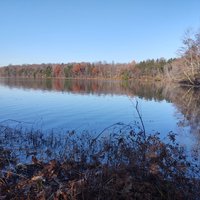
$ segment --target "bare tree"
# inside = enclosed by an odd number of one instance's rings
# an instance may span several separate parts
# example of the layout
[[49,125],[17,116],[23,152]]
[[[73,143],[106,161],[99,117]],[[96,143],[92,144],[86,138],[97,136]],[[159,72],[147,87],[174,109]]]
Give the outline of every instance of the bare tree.
[[189,83],[193,85],[198,84],[200,84],[199,80],[200,76],[200,31],[196,33],[192,33],[191,30],[187,30],[185,34],[183,40],[183,47],[179,50],[179,54],[180,53],[183,66],[181,67],[180,72],[183,73],[184,76],[187,81],[189,81]]

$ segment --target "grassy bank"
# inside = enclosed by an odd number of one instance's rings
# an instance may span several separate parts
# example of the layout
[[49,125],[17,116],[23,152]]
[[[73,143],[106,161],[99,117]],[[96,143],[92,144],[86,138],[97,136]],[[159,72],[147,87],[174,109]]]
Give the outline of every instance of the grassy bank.
[[159,134],[149,135],[141,130],[136,132],[134,128],[127,125],[119,124],[105,134],[95,138],[87,132],[80,134],[70,131],[61,135],[52,133],[44,134],[40,131],[30,130],[24,130],[21,128],[11,128],[4,126],[0,126],[0,199],[198,199],[200,195],[199,166],[197,160],[188,159],[185,151],[176,141],[175,134],[170,133],[164,142],[160,140]]

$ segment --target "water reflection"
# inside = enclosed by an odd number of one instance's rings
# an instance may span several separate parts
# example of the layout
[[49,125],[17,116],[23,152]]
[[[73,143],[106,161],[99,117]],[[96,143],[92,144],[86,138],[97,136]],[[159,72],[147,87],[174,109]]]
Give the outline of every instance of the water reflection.
[[[38,90],[49,91],[67,92],[68,93],[79,94],[114,95],[124,95],[133,97],[136,96],[143,99],[148,100],[161,101],[172,102],[175,106],[178,112],[176,112],[177,119],[179,120],[178,124],[182,127],[188,127],[190,131],[198,138],[198,141],[200,141],[200,90],[195,88],[181,87],[177,85],[170,84],[166,84],[161,82],[156,82],[152,83],[131,81],[131,82],[114,81],[104,80],[93,80],[71,79],[36,79],[38,80],[30,79],[0,79],[0,84],[12,88],[18,88]],[[184,118],[178,119],[180,113],[184,115]]]
[[0,83],[5,86],[12,88],[18,88],[29,89],[42,90],[67,92],[81,94],[95,94],[100,95],[104,94],[104,95],[108,94],[115,95],[124,95],[137,96],[144,99],[149,100],[155,100],[160,101],[164,100],[171,101],[164,96],[163,92],[164,84],[156,82],[152,83],[134,81],[128,82],[129,81],[94,80],[72,79],[11,79],[7,78],[5,79],[0,79]]
[[170,92],[170,98],[175,105],[179,112],[180,112],[184,115],[184,119],[181,121],[179,123],[180,126],[189,126],[191,130],[191,132],[197,136],[200,140],[200,90],[196,88],[188,87],[183,87],[176,89],[172,89]]

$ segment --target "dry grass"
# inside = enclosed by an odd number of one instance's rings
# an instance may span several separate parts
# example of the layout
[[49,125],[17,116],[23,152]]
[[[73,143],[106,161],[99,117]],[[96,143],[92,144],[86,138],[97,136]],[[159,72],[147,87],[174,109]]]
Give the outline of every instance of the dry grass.
[[79,135],[72,131],[61,135],[57,135],[53,133],[46,135],[39,131],[25,131],[19,128],[15,129],[3,126],[0,127],[0,199],[99,199],[199,199],[200,194],[199,187],[200,189],[199,172],[200,168],[196,161],[187,158],[185,151],[176,141],[175,134],[169,133],[167,142],[160,141],[159,134],[150,135],[145,134],[141,131],[136,131],[130,126],[119,124],[113,129],[111,133],[94,139],[89,133],[85,132]]

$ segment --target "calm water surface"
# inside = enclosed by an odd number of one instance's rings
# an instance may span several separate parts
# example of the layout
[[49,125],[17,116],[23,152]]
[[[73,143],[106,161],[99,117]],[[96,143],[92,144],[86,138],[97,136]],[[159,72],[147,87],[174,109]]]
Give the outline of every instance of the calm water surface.
[[88,130],[97,133],[109,126],[118,122],[129,124],[139,120],[135,107],[138,100],[138,107],[143,119],[147,131],[151,133],[154,132],[160,132],[164,138],[168,132],[172,131],[178,134],[178,139],[184,144],[198,144],[200,132],[199,125],[200,108],[199,99],[199,91],[187,88],[178,88],[172,85],[168,86],[160,83],[143,84],[134,82],[107,81],[87,80],[64,80],[60,79],[50,80],[6,79],[0,79],[0,119],[1,123],[10,123],[14,124],[13,120],[21,121],[24,125],[36,127],[46,131],[49,130],[78,130],[76,131]]

